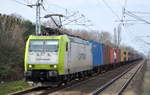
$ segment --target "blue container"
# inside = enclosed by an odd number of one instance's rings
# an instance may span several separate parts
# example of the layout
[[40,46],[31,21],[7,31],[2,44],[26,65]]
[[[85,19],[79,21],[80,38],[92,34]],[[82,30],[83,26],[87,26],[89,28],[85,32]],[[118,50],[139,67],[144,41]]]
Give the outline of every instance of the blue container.
[[103,45],[104,44],[93,41],[89,41],[92,45],[92,53],[93,61],[93,65],[94,67],[99,66],[103,64]]

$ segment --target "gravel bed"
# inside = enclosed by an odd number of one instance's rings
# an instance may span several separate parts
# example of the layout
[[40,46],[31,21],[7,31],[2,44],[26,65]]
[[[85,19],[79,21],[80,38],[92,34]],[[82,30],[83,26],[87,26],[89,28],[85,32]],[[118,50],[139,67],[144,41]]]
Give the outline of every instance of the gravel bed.
[[143,63],[141,63],[137,65],[132,69],[120,78],[112,84],[102,92],[98,95],[113,95],[117,94],[120,90],[120,87],[121,89],[123,85],[126,84],[127,81],[130,80],[131,76],[135,74],[134,73],[138,70],[136,69]]
[[146,69],[146,62],[145,60],[143,68],[140,69],[142,70],[139,70],[135,76],[129,84],[125,91],[124,91],[123,95],[142,95],[142,84],[144,80],[144,76]]
[[128,68],[132,66],[130,65],[125,65],[120,67],[107,72],[96,76],[84,81],[71,86],[71,87],[66,88],[60,91],[58,91],[54,93],[48,94],[49,95],[83,95],[88,94],[94,91],[98,88],[103,85],[107,82],[114,78],[116,76],[120,74],[126,70]]

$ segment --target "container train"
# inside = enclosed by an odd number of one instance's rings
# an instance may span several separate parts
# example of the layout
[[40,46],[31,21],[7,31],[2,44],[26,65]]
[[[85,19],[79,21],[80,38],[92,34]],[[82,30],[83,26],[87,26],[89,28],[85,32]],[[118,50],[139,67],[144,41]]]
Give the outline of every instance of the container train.
[[72,37],[67,35],[45,36],[33,36],[31,35],[28,39],[26,44],[25,57],[24,68],[25,66],[25,77],[27,81],[30,81],[36,84],[37,84],[39,83],[43,85],[64,82],[69,81],[77,78],[81,78],[92,75],[94,73],[98,73],[102,71],[104,69],[112,68],[114,66],[126,64],[129,62],[134,61],[140,58],[138,54],[134,54],[131,52],[122,49],[116,48],[111,48],[110,46],[94,41],[89,41],[81,39],[76,37]]

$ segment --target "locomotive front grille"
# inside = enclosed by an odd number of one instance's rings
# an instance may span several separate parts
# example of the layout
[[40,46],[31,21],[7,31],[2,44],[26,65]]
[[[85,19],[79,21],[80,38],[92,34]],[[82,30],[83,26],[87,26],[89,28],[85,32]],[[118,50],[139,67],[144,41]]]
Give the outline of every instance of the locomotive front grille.
[[57,71],[53,71],[41,70],[34,70],[30,71],[27,71],[25,74],[26,80],[31,81],[42,81],[40,82],[44,81],[48,81],[51,80],[52,77],[57,77],[58,73]]

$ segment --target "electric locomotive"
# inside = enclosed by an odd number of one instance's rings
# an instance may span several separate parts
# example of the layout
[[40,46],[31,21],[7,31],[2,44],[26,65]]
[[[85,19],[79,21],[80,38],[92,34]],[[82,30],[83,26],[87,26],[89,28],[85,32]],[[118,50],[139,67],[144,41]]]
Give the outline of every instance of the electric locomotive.
[[75,37],[71,37],[66,35],[60,35],[56,36],[30,36],[26,43],[25,60],[25,64],[24,62],[25,68],[25,77],[27,81],[30,81],[37,84],[39,83],[43,85],[46,84],[51,83],[55,83],[64,81],[68,81],[68,79],[72,79],[83,75],[86,73],[87,75],[92,69],[92,61],[91,44],[87,41]]

